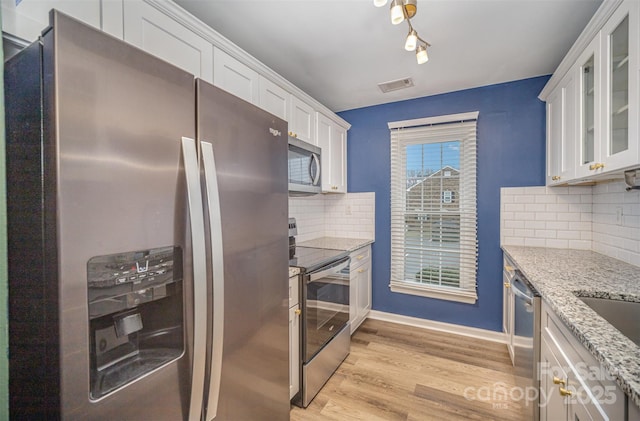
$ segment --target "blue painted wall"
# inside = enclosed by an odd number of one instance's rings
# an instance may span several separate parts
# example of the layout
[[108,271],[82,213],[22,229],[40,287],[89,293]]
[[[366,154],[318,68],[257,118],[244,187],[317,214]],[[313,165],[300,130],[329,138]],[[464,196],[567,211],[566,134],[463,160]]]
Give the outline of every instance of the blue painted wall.
[[[372,251],[372,297],[374,310],[498,331],[502,330],[502,254],[500,248],[499,204],[501,187],[545,185],[545,106],[537,97],[549,78],[545,76],[535,78],[341,112],[338,114],[352,125],[348,135],[348,191],[353,192],[376,192],[376,239]],[[473,111],[479,111],[478,128],[478,279],[478,301],[472,305],[391,292],[388,286],[390,279],[390,138],[387,122]]]

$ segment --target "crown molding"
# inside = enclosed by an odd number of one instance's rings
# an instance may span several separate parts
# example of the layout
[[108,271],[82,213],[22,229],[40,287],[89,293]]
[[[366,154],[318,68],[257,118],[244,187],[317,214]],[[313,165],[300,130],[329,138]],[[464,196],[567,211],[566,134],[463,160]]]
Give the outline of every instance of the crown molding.
[[623,0],[604,0],[582,32],[561,62],[537,98],[545,102],[551,92],[555,89],[562,79],[574,65],[580,55],[588,46],[614,12],[623,2]]
[[312,105],[315,111],[319,111],[326,115],[339,125],[344,127],[348,130],[351,126],[348,122],[336,115],[336,113],[328,108],[254,57],[249,54],[231,41],[191,14],[173,1],[161,0],[144,0],[144,2],[152,6],[202,37],[212,43],[214,47],[218,48],[252,69],[281,88]]

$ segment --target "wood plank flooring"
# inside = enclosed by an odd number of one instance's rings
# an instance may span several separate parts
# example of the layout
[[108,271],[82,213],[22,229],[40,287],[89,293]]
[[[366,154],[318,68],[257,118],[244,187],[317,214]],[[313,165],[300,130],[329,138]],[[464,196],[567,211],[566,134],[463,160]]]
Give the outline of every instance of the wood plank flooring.
[[516,377],[505,345],[491,342],[392,323],[367,319],[352,337],[351,353],[306,410],[292,406],[291,421],[322,420],[347,421],[351,420],[384,421],[399,420],[410,421],[446,420],[525,420],[522,406],[526,401],[517,398]]

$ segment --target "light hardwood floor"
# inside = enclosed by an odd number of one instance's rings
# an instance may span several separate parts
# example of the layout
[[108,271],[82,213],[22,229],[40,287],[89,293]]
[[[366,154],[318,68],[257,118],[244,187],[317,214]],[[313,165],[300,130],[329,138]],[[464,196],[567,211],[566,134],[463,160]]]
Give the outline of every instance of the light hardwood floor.
[[291,421],[316,420],[334,420],[338,421],[359,420],[376,421],[405,420],[409,421],[438,420],[525,420],[522,408],[526,401],[519,399],[514,371],[505,345],[482,340],[422,329],[398,324],[367,319],[352,337],[350,354],[308,407],[304,409],[292,407]]

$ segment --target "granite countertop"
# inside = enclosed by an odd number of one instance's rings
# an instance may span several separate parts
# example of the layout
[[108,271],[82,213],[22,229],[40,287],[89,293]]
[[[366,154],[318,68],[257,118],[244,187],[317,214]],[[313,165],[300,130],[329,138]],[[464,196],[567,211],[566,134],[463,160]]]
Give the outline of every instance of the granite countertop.
[[344,238],[336,237],[321,237],[315,239],[297,243],[297,246],[304,247],[310,247],[327,249],[344,250],[351,252],[373,243],[374,241],[370,239]]
[[538,290],[545,301],[594,357],[606,367],[622,389],[636,405],[640,407],[640,347],[625,336],[574,295],[640,302],[640,268],[592,251],[513,246],[502,246],[504,251],[523,274]]

